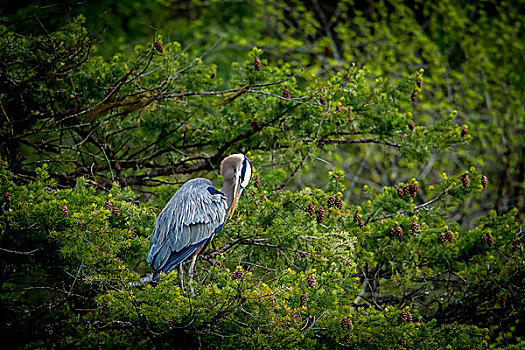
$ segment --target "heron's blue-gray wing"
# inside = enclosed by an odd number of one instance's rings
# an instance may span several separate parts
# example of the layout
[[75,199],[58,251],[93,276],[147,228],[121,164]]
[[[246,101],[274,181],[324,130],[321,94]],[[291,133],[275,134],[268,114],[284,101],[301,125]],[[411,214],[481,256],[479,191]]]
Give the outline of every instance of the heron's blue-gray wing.
[[203,244],[208,243],[211,238],[224,223],[227,206],[226,196],[214,188],[212,182],[206,179],[198,178],[186,182],[173,196],[162,211],[156,221],[154,230],[151,237],[152,246],[147,260],[152,266],[155,272],[167,272],[190,256],[195,250]]

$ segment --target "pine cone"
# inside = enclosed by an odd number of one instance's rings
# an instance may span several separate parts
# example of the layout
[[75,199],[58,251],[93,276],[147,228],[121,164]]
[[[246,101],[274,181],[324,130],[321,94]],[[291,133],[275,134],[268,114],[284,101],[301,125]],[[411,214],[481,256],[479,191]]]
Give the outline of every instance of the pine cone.
[[470,183],[469,178],[467,172],[460,177],[460,179],[464,188],[467,189],[469,188]]
[[409,196],[410,196],[413,198],[415,198],[419,192],[418,186],[414,184],[407,184],[405,188],[404,189],[404,195]]
[[216,70],[213,70],[212,74],[210,76],[211,79],[215,79],[216,75]]
[[343,203],[341,198],[340,197],[336,197],[335,200],[335,204],[336,208],[341,209],[342,209],[342,207]]
[[121,215],[120,209],[116,206],[113,206],[112,210],[113,214],[117,217],[120,217]]
[[392,237],[396,237],[396,236],[400,238],[403,236],[403,232],[401,226],[397,225],[394,225],[390,227],[390,233]]
[[468,133],[466,128],[464,127],[461,132],[461,137],[465,137],[467,134]]
[[318,222],[320,224],[322,223],[325,217],[325,209],[322,207],[320,207],[318,211],[317,223]]
[[397,188],[397,193],[400,198],[403,198],[404,196],[404,189],[400,187]]
[[252,130],[256,130],[258,128],[258,124],[256,119],[254,118],[253,118],[250,123]]
[[453,233],[449,230],[448,229],[445,233],[445,239],[450,243],[452,243],[454,239],[454,237]]
[[420,88],[421,90],[423,83],[423,78],[422,76],[418,74],[417,77],[417,79],[416,83],[419,89]]
[[6,201],[9,202],[11,201],[12,197],[12,196],[9,190],[5,190],[4,195]]
[[66,205],[62,205],[61,209],[62,213],[63,216],[67,217],[69,216],[69,212],[67,207]]
[[416,233],[420,232],[420,226],[418,222],[414,219],[411,224],[411,228],[412,234],[416,234]]
[[133,239],[137,238],[136,230],[135,226],[131,225],[129,226],[130,236]]
[[357,222],[359,226],[360,227],[364,227],[365,225],[365,224],[362,220],[358,211],[356,211],[354,215],[354,222]]
[[80,221],[77,223],[77,227],[80,229],[82,229],[84,225],[84,221]]
[[405,347],[406,347],[407,343],[406,339],[405,338],[401,338],[399,342],[400,346]]
[[327,103],[324,96],[322,95],[321,94],[319,100],[322,105],[325,106],[327,105]]
[[415,124],[413,120],[410,120],[409,127],[410,130],[413,131],[415,130]]
[[307,281],[310,288],[315,288],[316,283],[315,276],[311,273],[310,273],[307,278]]
[[288,88],[285,87],[283,91],[283,97],[289,99],[290,97],[290,93],[288,89]]
[[327,203],[327,207],[330,208],[334,206],[336,201],[336,197],[333,195],[331,195],[328,200]]
[[346,344],[350,344],[351,340],[350,334],[348,334],[343,338],[345,339],[343,339]]
[[406,322],[411,323],[413,319],[411,313],[405,310],[403,310],[399,315],[397,321],[399,326],[400,325]]
[[163,46],[162,42],[158,41],[155,41],[154,43],[154,47],[158,52],[163,53],[164,49],[163,51]]
[[302,293],[301,297],[300,298],[300,305],[302,308],[306,308],[307,303],[308,299],[308,297],[306,293]]
[[100,306],[100,310],[102,311],[106,311],[108,307],[108,301],[105,299],[104,299],[101,304]]
[[261,181],[259,176],[258,176],[255,178],[254,185],[257,189],[260,185]]
[[233,272],[231,276],[231,279],[234,280],[238,279],[242,277],[243,273],[241,270],[237,270]]
[[487,246],[492,247],[494,243],[494,240],[492,235],[490,234],[483,234],[481,238],[481,243],[483,247]]
[[310,216],[314,216],[315,214],[315,207],[313,203],[310,203],[308,207],[308,212]]
[[416,102],[417,98],[418,98],[417,93],[416,89],[415,91],[414,89],[411,95],[411,100],[412,102]]
[[107,201],[104,206],[104,210],[105,209],[109,211],[111,211],[113,206],[111,202]]
[[446,240],[446,236],[445,232],[441,232],[439,235],[439,241],[442,245],[443,244],[445,243],[447,239]]
[[481,178],[481,183],[484,189],[485,189],[488,183],[487,177],[484,175],[482,175]]
[[346,316],[342,318],[341,323],[341,328],[344,330],[351,330],[353,327],[352,321],[347,317]]
[[260,71],[261,67],[261,62],[259,58],[258,57],[254,57],[254,62],[253,60],[254,68],[258,71]]

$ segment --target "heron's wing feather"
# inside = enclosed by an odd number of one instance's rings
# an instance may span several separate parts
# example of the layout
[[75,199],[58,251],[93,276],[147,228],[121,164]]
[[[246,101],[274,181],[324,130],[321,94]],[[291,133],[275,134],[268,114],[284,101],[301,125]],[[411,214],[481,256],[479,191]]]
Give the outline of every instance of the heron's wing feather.
[[[210,180],[198,178],[188,181],[180,188],[170,200],[157,219],[151,238],[152,246],[147,260],[153,265],[154,271],[164,271],[169,259],[173,260],[172,255],[177,254],[186,255],[182,253],[189,251],[184,249],[210,238],[214,233],[215,229],[224,223],[226,212],[227,201],[225,196],[214,188]],[[181,261],[189,257],[185,256]]]

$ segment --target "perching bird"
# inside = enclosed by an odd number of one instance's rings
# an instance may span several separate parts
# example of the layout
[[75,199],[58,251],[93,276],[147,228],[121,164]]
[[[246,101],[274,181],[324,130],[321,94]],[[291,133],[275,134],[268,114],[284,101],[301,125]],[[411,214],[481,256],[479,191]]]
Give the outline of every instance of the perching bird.
[[192,258],[189,270],[189,281],[192,280],[195,261],[198,254],[203,252],[214,237],[223,227],[226,217],[231,218],[237,205],[239,198],[251,179],[252,173],[252,166],[247,157],[242,154],[234,154],[225,158],[221,164],[221,174],[224,180],[224,186],[220,191],[215,188],[210,180],[202,178],[193,179],[188,181],[177,191],[164,208],[158,217],[150,240],[152,245],[147,260],[151,265],[155,276],[161,272],[168,273],[188,258]]

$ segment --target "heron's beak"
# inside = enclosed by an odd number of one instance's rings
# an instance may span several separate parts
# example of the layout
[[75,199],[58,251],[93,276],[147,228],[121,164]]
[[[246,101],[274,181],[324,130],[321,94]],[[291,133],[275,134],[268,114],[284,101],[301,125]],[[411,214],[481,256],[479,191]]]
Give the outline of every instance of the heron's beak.
[[234,192],[234,196],[232,206],[229,217],[230,220],[232,217],[236,207],[239,199],[242,193],[243,189],[239,184],[240,181],[239,178],[236,178],[235,183]]

